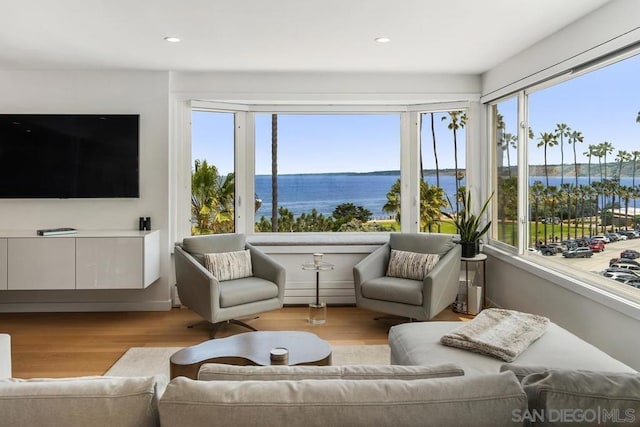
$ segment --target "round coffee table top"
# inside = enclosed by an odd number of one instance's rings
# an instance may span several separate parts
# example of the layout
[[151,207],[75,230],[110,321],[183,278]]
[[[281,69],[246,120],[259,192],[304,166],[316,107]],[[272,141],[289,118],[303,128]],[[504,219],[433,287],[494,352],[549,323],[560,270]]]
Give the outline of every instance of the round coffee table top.
[[[328,342],[321,339],[313,333],[297,331],[257,331],[234,335],[229,337],[209,340],[199,344],[182,349],[172,355],[170,361],[172,365],[188,365],[208,362],[217,363],[271,365],[270,353],[272,349],[278,347],[288,349],[288,365],[315,364],[330,364],[331,348]],[[247,363],[232,363],[236,359],[244,359]]]

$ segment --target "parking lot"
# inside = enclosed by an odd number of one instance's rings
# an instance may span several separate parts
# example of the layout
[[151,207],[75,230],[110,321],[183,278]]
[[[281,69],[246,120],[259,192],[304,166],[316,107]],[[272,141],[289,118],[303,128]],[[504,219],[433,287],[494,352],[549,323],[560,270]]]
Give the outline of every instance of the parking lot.
[[[609,267],[609,262],[611,258],[619,257],[621,251],[628,249],[634,249],[640,251],[640,238],[607,243],[603,252],[594,252],[592,257],[588,258],[566,258],[560,254],[552,256],[544,256],[544,258],[552,261],[561,263],[582,270],[593,272],[599,274],[605,269]],[[640,258],[637,260],[640,262]]]

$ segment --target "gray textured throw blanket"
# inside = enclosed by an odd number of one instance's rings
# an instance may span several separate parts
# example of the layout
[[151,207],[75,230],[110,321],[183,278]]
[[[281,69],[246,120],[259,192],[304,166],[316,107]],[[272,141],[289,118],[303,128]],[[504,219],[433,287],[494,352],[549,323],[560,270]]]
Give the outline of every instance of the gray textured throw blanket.
[[481,312],[471,321],[465,323],[460,327],[441,337],[442,344],[488,355],[510,362],[516,359],[525,349],[545,332],[549,321],[547,317],[503,309],[486,309]]

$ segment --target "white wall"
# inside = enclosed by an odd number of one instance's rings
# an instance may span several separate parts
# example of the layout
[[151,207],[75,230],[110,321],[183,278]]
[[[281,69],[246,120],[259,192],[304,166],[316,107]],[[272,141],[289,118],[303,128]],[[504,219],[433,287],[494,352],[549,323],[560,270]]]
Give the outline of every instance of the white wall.
[[140,310],[158,310],[170,308],[169,276],[170,272],[169,244],[167,240],[168,219],[168,139],[169,129],[168,96],[169,74],[161,72],[77,71],[0,71],[0,113],[85,113],[140,114],[140,199],[94,199],[0,200],[0,230],[32,230],[35,236],[35,229],[67,226],[86,230],[97,229],[124,230],[137,229],[139,216],[151,216],[153,229],[161,229],[161,279],[145,290],[111,291],[8,291],[0,292],[0,311],[46,311],[117,310],[121,309]]

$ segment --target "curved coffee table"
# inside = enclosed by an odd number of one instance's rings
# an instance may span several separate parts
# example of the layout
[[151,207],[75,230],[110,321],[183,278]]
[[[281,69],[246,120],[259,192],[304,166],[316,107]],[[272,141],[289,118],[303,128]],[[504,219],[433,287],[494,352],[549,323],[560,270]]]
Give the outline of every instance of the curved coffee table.
[[283,347],[289,350],[288,365],[331,365],[331,345],[312,333],[293,331],[258,331],[239,334],[225,338],[213,339],[193,346],[187,347],[173,354],[170,359],[170,379],[180,376],[196,379],[200,366],[205,363],[217,363],[237,365],[271,365],[270,350],[276,347]]

